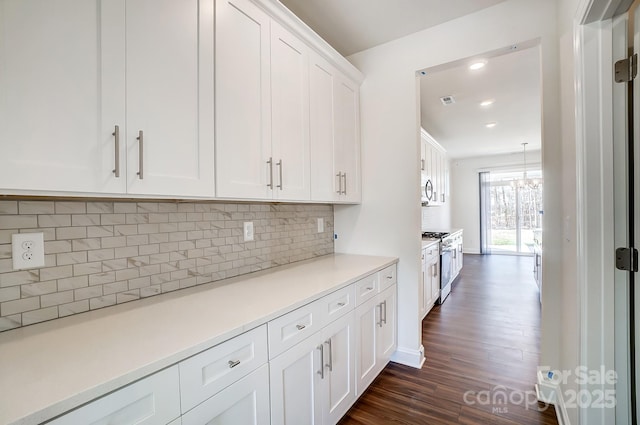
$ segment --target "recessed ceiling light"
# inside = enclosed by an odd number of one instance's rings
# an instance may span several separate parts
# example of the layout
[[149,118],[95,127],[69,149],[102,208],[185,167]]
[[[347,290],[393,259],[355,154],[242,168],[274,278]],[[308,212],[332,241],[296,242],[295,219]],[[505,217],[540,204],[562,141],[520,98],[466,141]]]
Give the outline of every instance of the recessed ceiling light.
[[472,63],[469,67],[472,70],[478,70],[484,67],[487,63],[487,61],[485,60],[480,60]]
[[488,128],[492,128],[496,126],[498,124],[495,122],[490,122],[484,125]]
[[485,107],[492,105],[495,101],[496,100],[490,99],[483,101],[480,104],[480,106]]

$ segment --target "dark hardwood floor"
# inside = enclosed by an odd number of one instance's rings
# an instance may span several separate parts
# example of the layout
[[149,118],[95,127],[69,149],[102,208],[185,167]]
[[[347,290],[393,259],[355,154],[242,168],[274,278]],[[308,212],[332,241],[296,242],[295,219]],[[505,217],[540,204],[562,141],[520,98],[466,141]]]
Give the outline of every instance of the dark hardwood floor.
[[535,402],[534,386],[539,355],[540,333],[540,307],[537,288],[533,278],[533,261],[532,257],[465,255],[463,268],[449,297],[442,306],[436,306],[423,321],[423,342],[425,349],[426,362],[421,370],[390,363],[340,422],[341,425],[365,424],[370,425],[385,424],[557,424],[554,407]]

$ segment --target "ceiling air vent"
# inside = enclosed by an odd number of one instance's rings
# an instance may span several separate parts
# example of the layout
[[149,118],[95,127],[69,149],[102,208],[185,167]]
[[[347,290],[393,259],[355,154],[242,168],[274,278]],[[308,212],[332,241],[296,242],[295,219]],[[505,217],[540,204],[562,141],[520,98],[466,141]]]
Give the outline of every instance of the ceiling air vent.
[[447,106],[452,104],[455,103],[455,100],[453,96],[444,96],[440,98],[440,99],[443,105]]

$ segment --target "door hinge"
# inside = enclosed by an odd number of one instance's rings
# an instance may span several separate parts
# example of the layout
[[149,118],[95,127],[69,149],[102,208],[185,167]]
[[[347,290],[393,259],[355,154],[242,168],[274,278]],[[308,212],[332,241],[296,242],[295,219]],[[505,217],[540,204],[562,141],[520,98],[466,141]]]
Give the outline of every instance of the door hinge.
[[638,55],[634,53],[631,57],[617,61],[614,66],[615,76],[614,76],[616,84],[617,83],[631,82],[637,75],[637,71]]
[[616,268],[620,270],[635,272],[638,272],[638,250],[634,248],[621,247],[616,249]]

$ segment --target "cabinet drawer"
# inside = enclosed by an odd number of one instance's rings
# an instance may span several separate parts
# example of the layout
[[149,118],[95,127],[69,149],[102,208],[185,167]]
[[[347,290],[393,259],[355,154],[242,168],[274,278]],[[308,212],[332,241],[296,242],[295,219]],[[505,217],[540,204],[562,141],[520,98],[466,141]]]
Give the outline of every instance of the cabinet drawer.
[[378,272],[379,280],[380,284],[379,285],[379,291],[381,292],[388,288],[397,282],[396,264],[388,267]]
[[355,308],[355,285],[350,285],[346,287],[327,295],[320,300],[323,315],[322,320],[323,327]]
[[356,292],[356,306],[358,306],[365,302],[369,299],[375,296],[378,292],[379,285],[379,281],[378,274],[374,273],[354,283],[355,288]]
[[269,425],[269,366],[265,364],[260,368],[226,388],[214,396],[208,399],[184,415],[182,419],[182,425],[237,425]]
[[178,366],[174,366],[156,373],[87,404],[48,423],[52,425],[103,424],[127,424],[148,425],[167,424],[180,416],[180,402]]
[[182,413],[186,412],[268,361],[267,350],[267,335],[266,324],[211,348],[180,363],[180,379],[182,407]]
[[268,322],[269,359],[271,359],[321,329],[322,325],[322,300],[318,300]]

